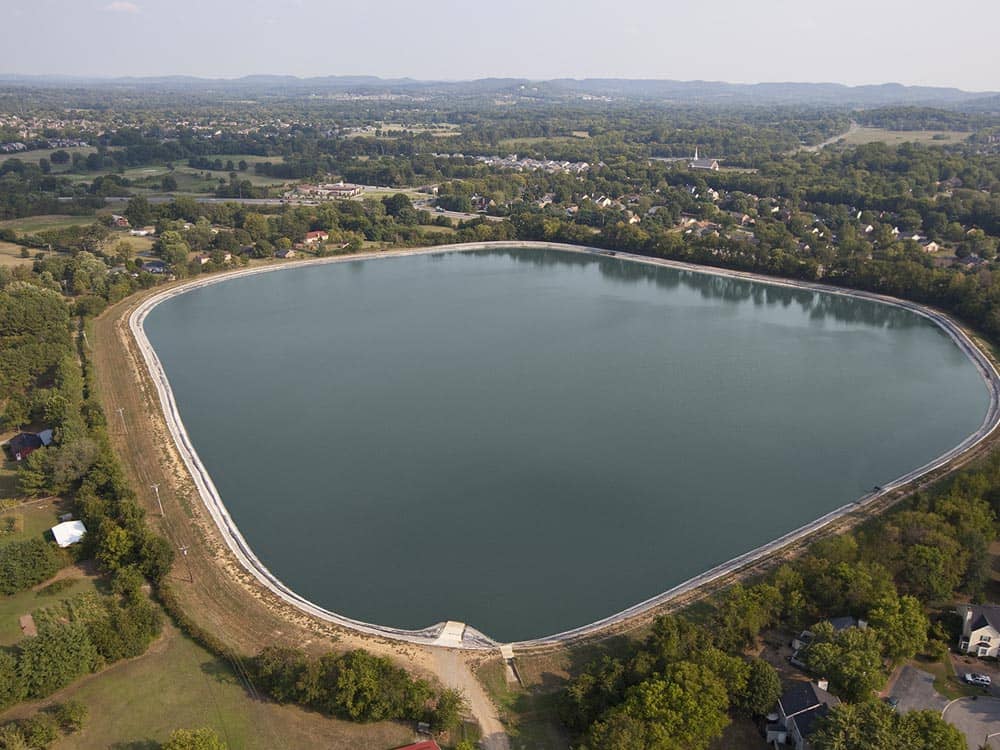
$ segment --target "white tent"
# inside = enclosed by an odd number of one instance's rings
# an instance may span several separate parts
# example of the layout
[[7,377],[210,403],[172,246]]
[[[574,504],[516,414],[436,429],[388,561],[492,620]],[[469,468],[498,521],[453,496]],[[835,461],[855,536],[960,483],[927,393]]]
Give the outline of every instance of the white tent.
[[87,531],[82,521],[66,521],[51,528],[51,531],[59,547],[65,548],[80,541]]

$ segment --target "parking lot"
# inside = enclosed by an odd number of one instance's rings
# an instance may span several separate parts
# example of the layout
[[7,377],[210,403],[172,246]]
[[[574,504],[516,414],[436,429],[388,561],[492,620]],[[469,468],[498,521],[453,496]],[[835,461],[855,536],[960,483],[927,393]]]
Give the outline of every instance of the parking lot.
[[947,704],[947,700],[934,689],[934,675],[911,666],[904,666],[901,671],[891,691],[890,695],[898,700],[897,710],[902,713],[917,710],[928,710],[942,711]]

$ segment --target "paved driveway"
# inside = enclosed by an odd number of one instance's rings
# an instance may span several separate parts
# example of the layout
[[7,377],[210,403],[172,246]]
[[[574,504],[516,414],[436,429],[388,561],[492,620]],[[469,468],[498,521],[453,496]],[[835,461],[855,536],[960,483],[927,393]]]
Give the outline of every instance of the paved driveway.
[[898,712],[904,712],[927,709],[937,711],[943,710],[948,701],[936,691],[933,686],[934,676],[929,673],[911,666],[904,666],[901,670],[890,695],[898,699],[899,703],[897,708]]
[[989,697],[966,697],[951,702],[944,711],[943,718],[956,727],[966,735],[969,750],[978,750],[985,742],[990,741],[993,747],[1000,747],[1000,699]]

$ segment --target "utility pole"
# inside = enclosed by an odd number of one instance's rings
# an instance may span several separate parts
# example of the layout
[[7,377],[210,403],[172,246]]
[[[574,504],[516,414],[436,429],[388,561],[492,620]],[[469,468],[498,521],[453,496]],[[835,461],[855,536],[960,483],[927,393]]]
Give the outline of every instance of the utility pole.
[[156,482],[150,485],[153,490],[155,494],[156,500],[158,504],[161,515],[162,518],[165,514],[159,494],[158,489],[159,486]]
[[186,569],[187,567],[189,582],[193,584],[193,574],[191,570],[190,565],[187,559],[188,546],[182,544],[179,548],[184,558]]

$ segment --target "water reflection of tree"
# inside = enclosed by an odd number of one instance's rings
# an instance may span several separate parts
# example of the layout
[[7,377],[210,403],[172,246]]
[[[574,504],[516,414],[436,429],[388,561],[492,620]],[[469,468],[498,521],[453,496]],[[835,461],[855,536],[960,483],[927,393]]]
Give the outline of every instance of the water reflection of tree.
[[836,321],[897,329],[909,328],[925,324],[918,316],[908,310],[876,302],[843,295],[823,293],[794,287],[774,285],[726,276],[655,266],[612,257],[586,255],[546,249],[528,249],[522,250],[498,248],[482,251],[476,254],[509,259],[516,263],[549,268],[559,266],[585,267],[596,264],[601,275],[606,279],[627,284],[646,282],[667,290],[682,288],[698,292],[704,298],[734,305],[750,303],[757,307],[789,307],[795,305],[812,320],[819,321],[829,318]]

